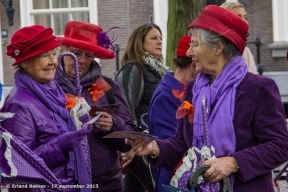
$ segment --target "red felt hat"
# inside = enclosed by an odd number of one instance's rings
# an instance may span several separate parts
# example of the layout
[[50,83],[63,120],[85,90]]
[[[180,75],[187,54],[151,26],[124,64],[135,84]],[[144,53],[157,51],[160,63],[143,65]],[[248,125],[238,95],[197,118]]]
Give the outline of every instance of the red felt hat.
[[65,28],[64,37],[57,37],[56,39],[57,41],[61,41],[63,45],[73,46],[74,47],[78,48],[95,53],[96,57],[96,58],[103,59],[110,59],[115,57],[115,54],[113,48],[112,41],[106,34],[108,33],[103,32],[102,28],[96,25],[90,23],[79,21],[69,21],[68,23],[67,21]]
[[186,53],[190,46],[189,43],[191,43],[191,36],[187,35],[185,35],[179,40],[178,47],[176,53],[177,56],[180,57],[178,56],[182,57],[186,57],[190,58],[192,57],[188,57],[186,54]]
[[12,65],[13,66],[14,66],[25,60],[46,52],[51,50],[59,46],[61,43],[55,41],[55,36],[53,36],[53,30],[50,28],[45,28],[44,26],[40,25],[33,25],[28,27],[24,27],[15,32],[11,39],[11,43],[7,46],[7,55],[10,56],[16,60]]
[[205,7],[205,8],[201,13],[188,27],[188,29],[193,28],[201,28],[212,31],[218,34],[223,36],[228,39],[236,45],[239,49],[242,55],[245,48],[248,35],[248,30],[249,28],[247,23],[237,15],[234,13],[221,7],[214,5],[209,5]]

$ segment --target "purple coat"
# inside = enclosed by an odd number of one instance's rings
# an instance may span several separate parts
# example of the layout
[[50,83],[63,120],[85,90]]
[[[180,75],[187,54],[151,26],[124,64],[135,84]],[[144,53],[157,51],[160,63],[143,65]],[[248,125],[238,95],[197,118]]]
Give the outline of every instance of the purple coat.
[[[284,109],[280,96],[278,88],[274,81],[268,78],[250,73],[247,74],[237,89],[234,116],[233,122],[236,136],[236,152],[233,154],[240,168],[238,172],[234,174],[234,192],[250,191],[257,192],[269,191],[273,192],[271,177],[271,170],[287,161],[288,157],[288,135]],[[160,152],[159,156],[156,160],[149,158],[149,161],[153,163],[158,167],[164,166],[169,169],[173,169],[181,159],[186,151],[192,146],[193,129],[186,116],[178,121],[178,126],[174,137],[163,140],[157,139]],[[187,84],[187,91],[183,99],[192,102],[192,88],[195,81],[192,81]]]
[[[106,133],[99,129],[94,125],[92,131],[88,136],[88,140],[89,144],[91,160],[92,176],[92,180],[93,184],[97,184],[98,188],[92,190],[106,192],[115,190],[123,187],[123,177],[119,159],[118,160],[118,156],[117,151],[126,152],[132,148],[124,143],[126,142],[122,139],[103,139],[104,136],[112,132],[117,131],[135,131],[136,127],[132,120],[132,118],[128,107],[122,95],[122,93],[118,84],[114,81],[113,91],[115,103],[121,103],[121,105],[117,111],[116,114],[112,114],[113,123],[114,123],[113,127],[110,132]],[[91,68],[94,74],[98,73],[97,77],[91,79],[80,84],[83,86],[81,96],[85,98],[88,104],[95,104],[88,90],[96,81],[100,74],[100,68],[97,63],[93,63]],[[55,79],[66,93],[71,93],[67,86],[66,82],[61,81],[56,75]],[[103,105],[108,104],[105,95],[99,99],[98,105]]]
[[[175,78],[173,73],[168,72],[163,78],[154,93],[150,103],[149,112],[149,134],[157,136],[161,139],[172,137],[175,133],[177,126],[176,112],[178,108],[182,102],[172,94],[172,90],[177,89],[182,91],[183,89],[182,84]],[[152,173],[153,178],[156,182],[155,192],[162,192],[162,184],[169,185],[172,173],[172,170],[168,170],[164,167],[152,171],[153,175]]]
[[74,184],[74,177],[67,177],[66,171],[66,167],[68,160],[64,155],[59,145],[57,138],[61,133],[57,125],[50,115],[50,111],[43,104],[33,93],[26,89],[20,87],[14,86],[6,98],[4,105],[1,111],[6,112],[10,112],[15,113],[14,117],[6,119],[2,124],[3,127],[14,135],[36,154],[43,159],[46,164],[62,184]]

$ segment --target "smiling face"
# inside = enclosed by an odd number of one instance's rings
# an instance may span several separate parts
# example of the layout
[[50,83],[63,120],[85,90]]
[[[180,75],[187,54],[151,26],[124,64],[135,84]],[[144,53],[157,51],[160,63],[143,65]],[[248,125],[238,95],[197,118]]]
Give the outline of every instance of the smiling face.
[[25,60],[25,61],[20,63],[21,66],[25,72],[37,82],[42,83],[48,83],[53,79],[58,65],[56,55],[56,49],[54,49],[54,50],[40,54],[30,59]]
[[147,34],[145,37],[143,45],[144,50],[151,54],[154,58],[159,59],[162,54],[162,36],[159,30],[155,28],[152,28]]
[[[80,77],[84,76],[88,71],[93,60],[94,60],[95,56],[96,55],[92,52],[87,51],[73,47],[69,46],[64,46],[62,51],[67,51],[71,52],[77,56],[78,62],[79,73]],[[73,58],[69,56],[64,56],[63,61],[64,59],[64,70],[69,77],[75,78],[75,66]]]
[[245,9],[241,7],[233,7],[235,8],[231,9],[232,12],[236,14],[241,18],[247,23],[248,23],[247,20],[247,15]]

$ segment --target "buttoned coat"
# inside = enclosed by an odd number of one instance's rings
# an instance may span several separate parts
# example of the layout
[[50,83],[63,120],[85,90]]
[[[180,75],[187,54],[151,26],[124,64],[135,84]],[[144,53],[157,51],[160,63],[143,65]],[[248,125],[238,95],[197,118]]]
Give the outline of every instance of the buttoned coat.
[[[288,157],[288,136],[284,108],[276,83],[271,79],[248,72],[236,90],[236,96],[234,116],[233,122],[236,136],[236,144],[234,156],[240,168],[238,172],[234,174],[234,192],[252,191],[254,192],[273,191],[271,176],[271,170],[287,161]],[[178,126],[175,135],[171,138],[163,140],[157,139],[160,152],[158,159],[149,158],[150,162],[155,164],[155,166],[159,167],[163,166],[169,169],[173,169],[181,159],[186,151],[192,146],[193,130],[193,126],[188,121],[187,116],[178,121]],[[187,91],[183,99],[192,102],[192,88],[195,82],[193,80],[187,84]]]

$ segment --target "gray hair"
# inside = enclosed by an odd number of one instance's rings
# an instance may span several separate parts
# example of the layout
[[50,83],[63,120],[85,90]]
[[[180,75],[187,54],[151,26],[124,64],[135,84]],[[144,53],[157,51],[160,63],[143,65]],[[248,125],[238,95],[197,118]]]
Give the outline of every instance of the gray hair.
[[205,29],[199,28],[192,28],[190,29],[189,29],[188,33],[192,35],[198,36],[198,38],[201,38],[203,42],[207,45],[211,47],[215,47],[219,46],[220,42],[222,42],[224,46],[223,49],[224,54],[230,59],[235,56],[238,55],[240,55],[241,57],[240,51],[236,45],[226,38],[221,35],[211,31]]

